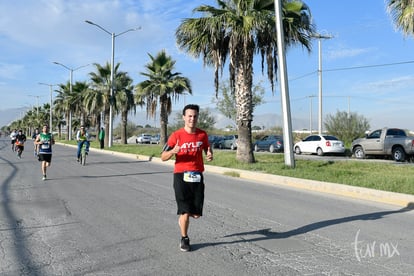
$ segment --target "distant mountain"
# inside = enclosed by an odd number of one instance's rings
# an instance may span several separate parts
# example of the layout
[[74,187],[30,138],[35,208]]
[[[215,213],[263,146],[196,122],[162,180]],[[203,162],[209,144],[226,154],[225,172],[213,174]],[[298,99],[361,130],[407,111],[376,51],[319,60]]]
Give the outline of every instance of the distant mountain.
[[[258,126],[265,129],[269,129],[275,127],[282,127],[283,122],[280,114],[270,113],[256,115],[254,115],[253,118],[252,126]],[[155,127],[159,126],[159,116],[157,116],[155,120],[154,118],[147,120],[145,111],[138,111],[135,116],[130,116],[129,119],[136,124],[140,125],[144,125],[148,124]],[[209,109],[210,114],[215,118],[216,122],[215,127],[219,129],[224,129],[228,126],[235,126],[235,122],[234,122],[226,117],[217,110],[215,109]],[[298,129],[300,130],[309,128],[309,119],[292,118],[292,127],[294,130]],[[176,114],[181,111],[173,111],[169,118],[169,123],[174,124],[175,122]],[[315,123],[314,128],[317,127]]]
[[[262,114],[254,115],[253,119],[252,126],[258,126],[265,129],[269,129],[275,127],[282,127],[282,118],[280,114],[271,113]],[[0,110],[0,127],[5,126],[11,123],[11,122],[20,118],[20,116],[24,115],[28,108],[23,107],[19,108]],[[146,112],[144,111],[137,111],[136,115],[130,115],[129,120],[134,123],[140,125],[149,125],[159,127],[159,115],[155,118],[147,119]],[[217,110],[213,109],[210,109],[210,113],[215,117],[216,121],[215,127],[219,129],[224,129],[228,126],[235,126],[234,122],[226,117]],[[309,129],[309,123],[308,119],[292,118],[292,127],[294,130]],[[174,123],[177,111],[173,111],[169,118],[169,123]],[[115,127],[119,122],[119,118],[115,118],[114,123]],[[313,127],[316,128],[316,123]]]
[[28,107],[20,107],[22,108],[18,108],[4,109],[0,110],[0,128],[8,125],[12,122],[19,119],[22,115],[26,114],[27,108]]

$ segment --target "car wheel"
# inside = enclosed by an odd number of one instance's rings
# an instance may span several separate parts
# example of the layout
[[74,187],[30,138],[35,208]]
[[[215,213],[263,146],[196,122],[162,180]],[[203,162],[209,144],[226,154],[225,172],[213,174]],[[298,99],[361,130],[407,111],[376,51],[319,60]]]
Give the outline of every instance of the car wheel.
[[365,158],[365,154],[363,148],[361,146],[357,146],[354,150],[354,154],[355,158],[359,159],[363,159]]
[[397,148],[394,148],[392,152],[393,158],[394,160],[398,162],[402,162],[405,161],[405,153],[404,149],[400,147],[395,147]]
[[269,150],[269,152],[274,153],[275,152],[275,148],[274,145],[270,145]]
[[233,144],[231,144],[230,148],[231,150],[235,150],[236,148],[237,147]]
[[321,148],[317,148],[317,155],[319,156],[323,156],[324,154],[323,150]]
[[299,155],[301,154],[301,152],[300,147],[296,146],[298,147],[295,147],[295,153]]
[[259,148],[257,144],[254,146],[254,151],[257,152],[259,151]]

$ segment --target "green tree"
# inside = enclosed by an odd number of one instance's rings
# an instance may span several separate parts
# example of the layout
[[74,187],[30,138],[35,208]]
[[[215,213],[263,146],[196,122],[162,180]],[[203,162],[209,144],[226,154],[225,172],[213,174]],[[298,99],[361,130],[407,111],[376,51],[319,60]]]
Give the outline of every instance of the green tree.
[[145,102],[146,104],[147,117],[155,117],[158,105],[160,105],[160,143],[166,143],[167,137],[168,115],[170,115],[172,111],[172,101],[180,99],[178,97],[186,92],[192,94],[191,84],[189,79],[181,76],[181,73],[177,72],[173,72],[176,62],[171,57],[166,54],[165,50],[163,50],[154,57],[149,54],[150,62],[145,65],[146,71],[139,73],[148,79],[136,85],[136,100],[139,104]]
[[[124,127],[121,123],[117,125],[115,129],[114,130],[115,133],[121,133],[124,131],[126,131],[126,137],[130,137],[135,134],[136,134],[137,136],[139,127],[135,124],[132,122],[128,121],[126,125],[126,127]],[[134,142],[135,144],[135,141]]]
[[[113,92],[115,94],[111,98],[111,64],[107,62],[104,66],[94,62],[96,72],[89,73],[92,82],[91,87],[95,94],[89,95],[87,100],[86,98],[87,105],[97,107],[99,106],[98,102],[101,104],[103,113],[105,129],[105,133],[106,133],[104,142],[105,146],[108,146],[109,139],[109,135],[110,105],[114,110],[114,103],[116,96],[117,92],[115,88]],[[118,62],[114,67],[114,81],[116,84],[119,73],[118,70],[120,65]]]
[[[201,5],[193,10],[202,13],[201,17],[184,19],[176,31],[176,37],[178,46],[194,57],[202,57],[205,65],[215,66],[215,87],[217,95],[219,84],[219,73],[225,67],[227,57],[229,61],[229,68],[230,86],[235,96],[237,109],[236,116],[239,137],[236,157],[239,161],[250,163],[255,162],[252,145],[251,123],[253,118],[253,94],[252,90],[253,76],[253,60],[256,53],[262,58],[262,72],[266,63],[267,75],[273,89],[277,64],[277,46],[274,1],[266,0],[217,0],[218,8],[207,5]],[[294,44],[300,44],[310,51],[310,35],[315,31],[310,23],[310,13],[308,8],[302,1],[291,1],[283,0],[283,27],[285,34],[285,45],[288,47]]]
[[[219,86],[219,92],[217,97],[213,98],[213,103],[215,103],[217,108],[223,115],[232,120],[236,123],[237,106],[235,97],[230,87],[229,80],[222,82]],[[254,108],[265,102],[263,99],[265,93],[265,89],[261,85],[260,83],[253,86],[252,89],[253,99],[252,97],[253,111],[254,113]]]
[[131,112],[136,113],[136,106],[134,98],[132,80],[126,72],[120,72],[116,80],[116,90],[117,92],[115,98],[116,99],[115,104],[115,109],[117,113],[121,114],[121,144],[127,144],[127,133],[128,113]]
[[403,34],[407,36],[410,35],[414,35],[414,0],[388,0],[387,10],[391,16],[393,20],[396,27],[403,32]]
[[[204,109],[200,109],[198,120],[197,127],[204,130],[210,130],[214,129],[214,126],[216,122],[215,118],[211,114],[210,110],[208,108]],[[184,125],[182,112],[177,112],[175,115],[174,122],[170,126],[171,131],[174,131],[183,127]]]
[[325,128],[329,134],[336,136],[347,144],[350,144],[355,138],[363,136],[370,127],[368,120],[364,117],[355,113],[350,113],[343,111],[338,111],[334,116],[330,114],[326,116],[324,123]]
[[86,120],[87,114],[86,116],[87,109],[85,108],[84,101],[84,97],[86,93],[89,89],[89,86],[87,82],[75,82],[77,83],[73,84],[72,90],[72,94],[70,98],[71,104],[73,107],[72,111],[75,117],[79,118],[80,125],[84,125],[86,124]]
[[197,124],[199,128],[203,129],[208,131],[213,129],[216,122],[215,118],[211,114],[210,110],[207,108],[205,109],[200,109],[199,115],[198,118],[198,124]]
[[57,92],[57,95],[54,102],[54,108],[55,112],[62,113],[64,113],[66,124],[67,136],[66,138],[68,141],[69,137],[69,127],[69,123],[68,123],[72,114],[71,112],[70,91],[70,83],[68,82],[65,84],[59,84],[58,90],[54,90]]

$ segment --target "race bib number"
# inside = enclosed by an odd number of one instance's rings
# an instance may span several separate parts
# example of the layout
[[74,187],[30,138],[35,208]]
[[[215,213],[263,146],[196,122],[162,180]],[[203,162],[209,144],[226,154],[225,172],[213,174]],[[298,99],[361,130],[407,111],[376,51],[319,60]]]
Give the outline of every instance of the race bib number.
[[49,149],[50,148],[50,144],[49,143],[45,143],[41,145],[41,149]]
[[201,174],[198,172],[184,172],[184,175],[183,180],[186,182],[201,182]]

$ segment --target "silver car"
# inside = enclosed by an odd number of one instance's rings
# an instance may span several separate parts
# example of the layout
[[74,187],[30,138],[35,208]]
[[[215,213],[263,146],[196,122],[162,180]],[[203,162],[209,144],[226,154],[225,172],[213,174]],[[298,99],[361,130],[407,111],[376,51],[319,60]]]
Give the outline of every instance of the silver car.
[[238,135],[228,135],[226,136],[218,142],[218,148],[221,149],[227,149],[236,150],[237,148],[238,139]]
[[141,134],[141,135],[137,137],[136,142],[136,143],[143,144],[148,144],[152,141],[151,140],[152,135],[148,134]]

